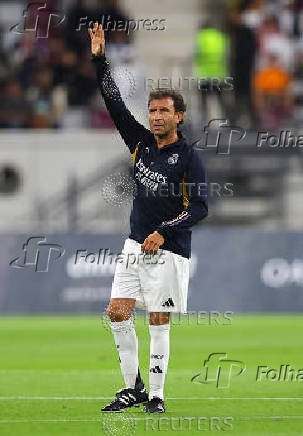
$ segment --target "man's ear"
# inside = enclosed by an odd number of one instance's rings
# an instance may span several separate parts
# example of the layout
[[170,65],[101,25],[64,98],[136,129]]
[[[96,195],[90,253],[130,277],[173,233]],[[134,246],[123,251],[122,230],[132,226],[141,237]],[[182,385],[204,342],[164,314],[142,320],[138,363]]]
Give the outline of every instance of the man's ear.
[[182,111],[181,111],[177,112],[177,114],[179,123],[183,121],[184,117],[184,112]]

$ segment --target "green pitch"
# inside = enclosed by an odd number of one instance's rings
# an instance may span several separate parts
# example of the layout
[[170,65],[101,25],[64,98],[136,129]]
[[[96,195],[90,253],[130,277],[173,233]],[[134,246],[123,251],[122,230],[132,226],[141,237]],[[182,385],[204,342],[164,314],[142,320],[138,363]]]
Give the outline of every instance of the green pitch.
[[[302,316],[232,316],[232,325],[223,325],[223,321],[209,325],[203,321],[198,324],[197,317],[183,318],[171,328],[171,355],[165,389],[167,413],[163,416],[146,416],[141,408],[134,408],[122,414],[101,414],[100,409],[123,385],[116,351],[111,334],[98,316],[30,317],[1,317],[0,323],[0,436],[79,436],[104,435],[139,436],[159,434],[172,435],[195,435],[228,433],[236,436],[272,435],[276,436],[303,435],[303,369],[302,335],[303,327]],[[134,320],[139,339],[141,374],[148,385],[149,332],[147,324],[141,316]],[[226,357],[210,358],[208,376],[203,362],[213,353],[227,353]],[[217,364],[221,369],[217,375]]]

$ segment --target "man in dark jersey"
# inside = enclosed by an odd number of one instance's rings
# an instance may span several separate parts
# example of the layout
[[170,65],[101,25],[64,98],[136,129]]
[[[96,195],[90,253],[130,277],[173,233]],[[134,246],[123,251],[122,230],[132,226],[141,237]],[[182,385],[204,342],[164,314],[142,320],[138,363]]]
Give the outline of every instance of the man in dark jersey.
[[[117,263],[112,289],[110,302],[107,311],[111,321],[111,327],[119,354],[120,366],[126,387],[117,392],[114,400],[103,408],[103,412],[120,412],[129,407],[146,404],[145,412],[154,413],[165,413],[164,398],[164,384],[169,358],[169,312],[186,313],[191,249],[191,227],[208,215],[208,208],[205,170],[198,152],[188,145],[178,128],[183,119],[186,108],[182,95],[173,90],[157,90],[150,93],[148,106],[150,130],[137,122],[122,100],[119,90],[111,75],[110,65],[105,56],[105,43],[104,32],[101,25],[96,22],[93,29],[88,29],[91,39],[92,61],[95,66],[99,86],[107,108],[122,138],[132,154],[134,167],[133,175],[136,189],[130,219],[130,236],[126,239],[122,253],[126,255],[135,255],[139,260],[131,265],[125,262]],[[149,396],[140,375],[138,357],[138,342],[131,316],[135,306],[146,309],[150,315],[150,347]]]

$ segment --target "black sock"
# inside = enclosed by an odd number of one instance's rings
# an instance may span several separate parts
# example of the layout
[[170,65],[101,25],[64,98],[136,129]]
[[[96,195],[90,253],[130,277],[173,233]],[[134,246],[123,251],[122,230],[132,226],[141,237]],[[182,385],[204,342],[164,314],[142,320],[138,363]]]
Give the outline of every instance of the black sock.
[[136,379],[135,385],[135,389],[142,390],[145,386],[143,380],[141,378],[140,371],[138,367],[138,373]]

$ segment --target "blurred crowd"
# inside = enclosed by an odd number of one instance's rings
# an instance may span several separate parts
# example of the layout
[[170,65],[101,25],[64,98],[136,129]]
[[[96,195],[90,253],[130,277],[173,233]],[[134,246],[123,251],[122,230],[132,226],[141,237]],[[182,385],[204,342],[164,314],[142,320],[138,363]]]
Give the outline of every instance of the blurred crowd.
[[[229,75],[233,78],[234,91],[231,103],[228,98],[228,94],[223,92],[217,93],[226,118],[246,128],[264,128],[272,130],[287,124],[299,123],[303,118],[303,14],[303,0],[229,0],[226,16],[227,22],[222,23],[216,16],[212,21],[201,26],[197,36],[197,52],[194,61],[196,69],[203,75],[212,75],[221,79]],[[202,92],[202,110],[206,103],[209,94]]]
[[303,0],[267,0],[239,1],[231,1],[230,8],[231,40],[231,56],[232,74],[235,79],[235,91],[238,113],[247,113],[263,128],[273,130],[295,120],[302,121],[303,85]]
[[[121,88],[127,83],[132,87],[132,81],[143,83],[143,73],[137,58],[132,39],[133,33],[115,29],[110,23],[127,23],[128,18],[121,8],[119,0],[48,0],[46,9],[41,8],[44,2],[20,1],[19,10],[25,12],[18,26],[5,32],[0,20],[0,128],[59,128],[73,127],[113,128],[113,124],[100,98],[90,57],[90,43],[87,31],[87,23],[98,20],[109,24],[106,32],[107,54],[111,61],[116,80]],[[201,93],[202,111],[206,113],[208,100],[214,93],[229,120],[244,127],[274,129],[288,122],[300,122],[303,118],[303,0],[228,0],[227,14],[222,8],[212,20],[202,23],[196,37],[196,54],[193,59],[195,72],[198,76],[207,78]],[[232,76],[234,89],[231,100],[225,99],[223,90],[212,86],[211,77],[222,79]],[[35,28],[39,17],[38,39],[35,32],[25,30]],[[50,12],[55,13],[52,25],[48,27]],[[121,89],[127,94],[133,94],[133,89]],[[141,98],[144,93],[137,89],[137,98]],[[225,25],[218,26],[222,15]],[[48,37],[40,37],[48,30]],[[66,18],[60,23],[62,13]]]
[[[93,1],[81,0],[73,1],[66,11],[62,10],[62,1],[48,0],[46,9],[37,10],[45,3],[20,2],[20,11],[25,10],[25,18],[20,13],[21,23],[8,34],[9,38],[5,41],[5,32],[0,30],[0,128],[49,128],[72,127],[90,127],[103,128],[112,127],[112,122],[102,104],[97,88],[94,70],[90,60],[90,42],[86,25],[80,25],[96,21],[107,23],[107,53],[115,68],[121,68],[126,65],[136,73],[136,60],[130,34],[124,31],[114,30],[115,23],[126,23],[127,17],[121,10],[117,0],[97,0]],[[35,32],[26,30],[35,28],[37,17],[40,17],[36,32],[40,32],[38,39]],[[50,12],[54,14],[53,23],[48,27]],[[56,25],[56,19],[59,24],[62,13],[66,16],[60,25]],[[48,37],[42,37],[48,30]]]

